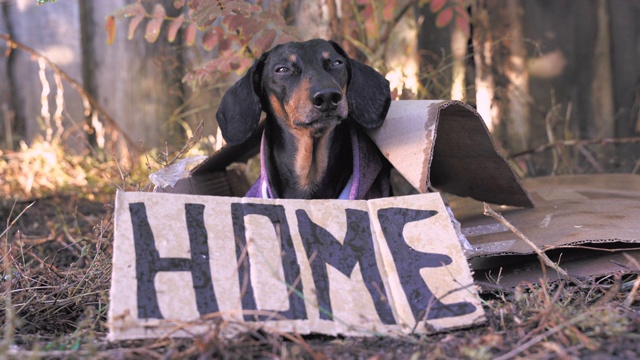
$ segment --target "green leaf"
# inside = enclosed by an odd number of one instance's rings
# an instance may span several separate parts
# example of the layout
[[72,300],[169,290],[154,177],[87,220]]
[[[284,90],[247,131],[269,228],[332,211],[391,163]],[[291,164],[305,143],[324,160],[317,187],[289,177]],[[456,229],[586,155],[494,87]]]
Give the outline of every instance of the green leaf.
[[249,18],[245,16],[241,15],[235,15],[231,15],[225,16],[223,20],[222,19],[223,24],[225,24],[230,32],[234,32],[238,30],[240,28],[247,22]]
[[194,1],[192,4],[190,1],[189,6],[194,11],[191,14],[191,19],[196,22],[197,25],[200,30],[204,30],[210,26],[215,22],[217,18],[224,15],[223,9],[218,5],[217,1]]
[[236,14],[247,16],[251,15],[254,12],[258,12],[262,9],[258,6],[254,5],[244,1],[229,1],[225,6],[225,11],[232,12]]

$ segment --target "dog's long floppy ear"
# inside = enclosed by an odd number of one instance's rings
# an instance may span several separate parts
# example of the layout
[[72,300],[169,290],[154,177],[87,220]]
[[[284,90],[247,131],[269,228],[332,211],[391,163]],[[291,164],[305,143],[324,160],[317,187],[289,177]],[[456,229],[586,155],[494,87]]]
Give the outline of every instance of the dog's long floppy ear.
[[391,101],[389,82],[379,73],[372,68],[355,60],[349,58],[345,51],[336,43],[332,41],[331,42],[336,51],[348,60],[348,66],[350,79],[347,90],[347,96],[349,111],[349,117],[365,128],[376,128],[382,125],[386,117]]
[[253,133],[259,122],[262,110],[261,101],[259,96],[260,92],[260,82],[264,60],[264,55],[254,63],[244,76],[233,85],[224,95],[216,115],[217,122],[224,138],[228,143],[233,144],[242,143]]

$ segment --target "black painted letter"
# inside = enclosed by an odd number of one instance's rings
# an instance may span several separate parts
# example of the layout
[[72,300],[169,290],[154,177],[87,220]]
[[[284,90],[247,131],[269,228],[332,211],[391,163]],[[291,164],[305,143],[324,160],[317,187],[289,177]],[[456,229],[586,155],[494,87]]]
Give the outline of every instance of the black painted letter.
[[296,210],[299,227],[299,232],[308,257],[311,261],[311,268],[320,310],[320,319],[332,320],[332,310],[329,293],[330,287],[327,275],[326,264],[330,265],[349,278],[356,263],[359,264],[365,284],[373,300],[377,312],[383,324],[396,324],[388,301],[388,297],[376,262],[368,212],[346,208],[347,230],[343,245],[325,229],[312,222],[304,210]]
[[[450,264],[452,260],[448,255],[420,252],[408,246],[402,234],[404,227],[407,223],[426,219],[437,214],[437,211],[427,210],[418,210],[392,207],[378,210],[378,216],[381,228],[393,257],[403,289],[406,295],[416,321],[430,319],[435,319],[459,316],[474,312],[476,308],[471,303],[465,302],[445,304],[436,299],[420,274],[420,269],[427,267],[438,267]],[[426,318],[423,313],[428,310]]]
[[[243,259],[242,255],[246,247],[246,231],[244,219],[245,215],[259,215],[266,216],[273,223],[275,232],[279,223],[280,226],[280,245],[285,282],[289,293],[289,309],[285,311],[272,312],[278,316],[244,314],[245,321],[280,320],[280,316],[288,320],[307,319],[305,304],[302,295],[303,288],[300,276],[300,270],[283,205],[256,204],[248,203],[232,203],[231,208],[232,218],[236,244],[236,253],[238,264],[238,275],[240,287],[243,291],[241,303],[244,310],[258,310],[257,307],[250,275],[251,271],[251,262],[247,251]],[[295,289],[290,289],[295,282]]]
[[161,319],[164,318],[159,309],[154,281],[157,272],[180,271],[187,271],[191,272],[196,299],[198,311],[201,315],[219,311],[212,282],[207,239],[207,234],[204,224],[204,205],[198,204],[185,204],[185,212],[189,238],[191,258],[161,258],[155,246],[155,239],[147,218],[145,203],[131,203],[129,206],[133,228],[136,263],[138,319],[154,318]]

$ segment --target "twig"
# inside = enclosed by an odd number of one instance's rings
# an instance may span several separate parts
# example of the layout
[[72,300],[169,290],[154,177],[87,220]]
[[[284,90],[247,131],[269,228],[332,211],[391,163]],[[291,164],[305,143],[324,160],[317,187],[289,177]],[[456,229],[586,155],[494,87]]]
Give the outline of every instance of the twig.
[[593,246],[577,245],[560,245],[556,246],[548,246],[544,247],[545,251],[557,249],[570,249],[568,248],[579,249],[592,250],[596,251],[612,253],[622,252],[635,251],[640,250],[640,247],[619,248],[615,248],[611,249]]
[[607,306],[605,305],[609,303],[617,296],[620,291],[622,286],[621,275],[617,273],[613,275],[614,279],[613,285],[602,297],[598,299],[594,305],[596,307]]
[[[125,140],[137,153],[142,153],[141,149],[138,146],[118,125],[116,121],[112,118],[107,113],[89,93],[85,90],[83,86],[76,81],[49,59],[32,48],[13,39],[8,34],[0,33],[0,38],[6,42],[9,48],[22,50],[30,54],[34,58],[44,62],[48,67],[71,85],[76,90],[83,100],[83,103],[87,103],[91,105],[91,109],[100,113],[103,117]],[[90,109],[85,109],[85,111],[90,111]]]
[[522,151],[508,156],[509,159],[517,158],[518,157],[529,154],[542,152],[550,148],[561,146],[589,145],[594,144],[604,145],[609,144],[636,143],[640,143],[640,137],[622,137],[618,138],[605,138],[583,139],[576,139],[556,141],[552,143],[543,144],[534,148]]
[[26,208],[22,210],[14,220],[9,223],[6,229],[0,234],[0,238],[4,236],[13,226],[24,213],[35,204],[35,200],[26,207]]
[[[640,286],[640,275],[639,275],[634,282],[633,286],[630,292],[624,302],[624,306],[628,308],[635,300],[636,295]],[[634,258],[626,253],[622,254],[631,262],[633,263],[637,270],[640,270],[640,263]]]
[[7,354],[16,358],[43,358],[77,358],[93,357],[106,358],[127,358],[133,355],[138,355],[144,358],[157,359],[165,358],[161,354],[144,347],[138,347],[136,348],[122,348],[110,349],[103,352],[95,353],[90,350],[49,350],[37,351],[17,349],[10,349]]
[[506,360],[512,358],[548,337],[560,331],[569,326],[574,325],[585,318],[589,315],[591,315],[591,311],[589,311],[581,314],[572,319],[561,324],[533,338],[527,342],[519,346],[511,351],[500,356],[495,358],[495,360]]
[[14,220],[9,222],[16,204],[14,201],[14,206],[11,211],[7,223],[7,227],[0,235],[0,239],[4,237],[6,239],[2,243],[2,250],[3,256],[2,263],[6,286],[4,295],[5,319],[5,328],[3,334],[3,338],[0,342],[0,351],[5,352],[13,345],[15,326],[15,311],[11,295],[13,279],[10,258],[10,249],[8,236],[8,232],[17,221],[35,202],[33,202],[20,212]]
[[603,173],[606,171],[605,170],[602,166],[591,153],[583,144],[576,144],[577,149],[587,160],[596,170],[599,173]]
[[575,278],[571,276],[563,269],[557,264],[550,260],[549,257],[526,236],[514,226],[510,223],[501,215],[492,210],[487,203],[483,203],[484,205],[484,214],[488,216],[492,217],[497,220],[504,225],[526,243],[533,249],[544,264],[554,269],[558,273],[562,276],[571,281],[579,285],[582,283]]

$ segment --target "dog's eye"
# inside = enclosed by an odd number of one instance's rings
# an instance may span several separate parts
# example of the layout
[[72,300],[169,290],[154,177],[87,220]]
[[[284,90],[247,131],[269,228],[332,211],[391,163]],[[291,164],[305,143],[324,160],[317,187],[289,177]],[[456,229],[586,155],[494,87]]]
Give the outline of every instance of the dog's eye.
[[276,73],[286,73],[290,71],[291,70],[287,67],[282,66],[278,67],[275,70]]
[[343,61],[339,59],[338,60],[334,60],[332,63],[332,66],[339,66],[343,64]]

